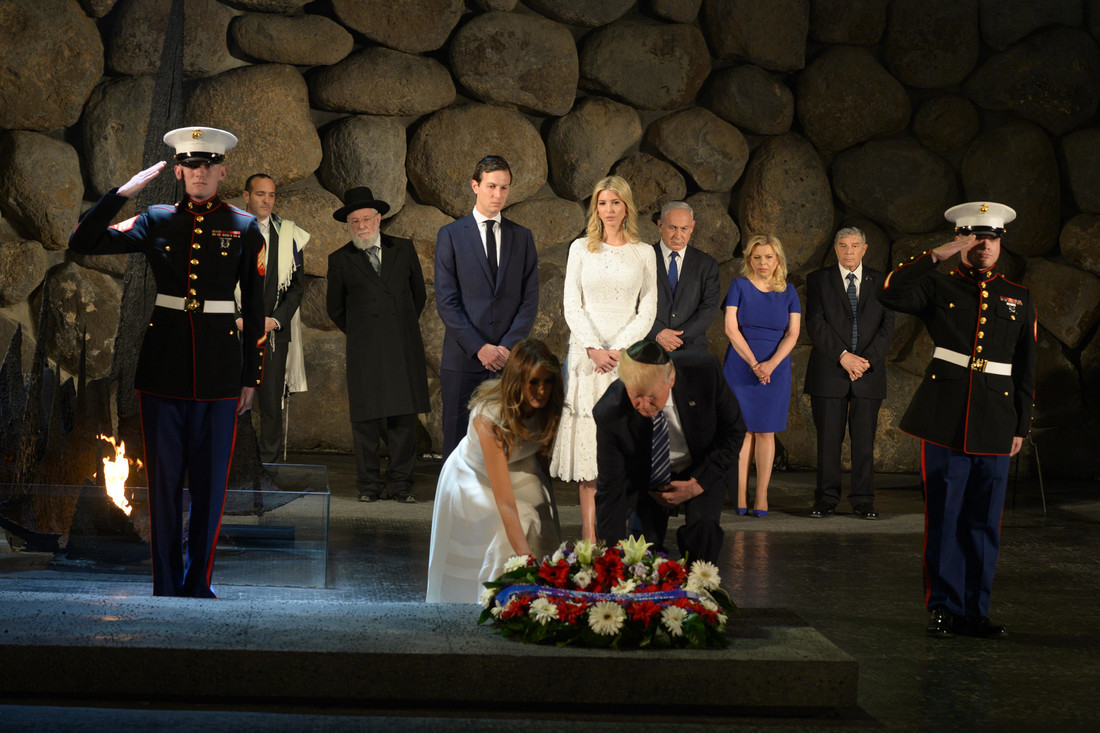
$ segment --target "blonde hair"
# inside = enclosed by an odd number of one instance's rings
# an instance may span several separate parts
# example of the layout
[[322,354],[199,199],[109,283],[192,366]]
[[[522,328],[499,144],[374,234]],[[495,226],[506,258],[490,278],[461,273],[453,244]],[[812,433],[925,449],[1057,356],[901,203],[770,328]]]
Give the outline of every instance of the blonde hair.
[[[504,448],[505,455],[509,457],[517,440],[535,442],[542,453],[548,453],[553,443],[560,420],[564,399],[564,385],[559,361],[543,341],[527,338],[514,345],[499,378],[484,381],[475,391],[469,403],[470,411],[484,403],[494,403],[499,406],[500,424],[492,426],[492,431]],[[546,406],[536,411],[529,425],[521,412],[525,401],[525,388],[533,373],[541,366],[553,375],[553,386]]]
[[620,351],[619,372],[619,378],[626,387],[637,390],[646,388],[658,382],[671,382],[675,375],[675,367],[671,360],[664,364],[650,364],[639,362],[629,356],[628,350],[624,349]]
[[633,244],[640,240],[636,208],[629,183],[621,177],[612,175],[604,178],[596,183],[590,200],[586,233],[588,251],[593,252],[598,252],[604,237],[603,223],[597,212],[598,197],[601,192],[608,190],[613,192],[622,200],[626,207],[627,213],[623,226],[627,242]]
[[750,260],[754,250],[761,246],[771,246],[779,261],[768,284],[773,292],[784,292],[787,286],[787,260],[780,240],[774,235],[755,234],[749,237],[743,250],[743,263],[741,273],[742,277],[751,278],[753,271]]

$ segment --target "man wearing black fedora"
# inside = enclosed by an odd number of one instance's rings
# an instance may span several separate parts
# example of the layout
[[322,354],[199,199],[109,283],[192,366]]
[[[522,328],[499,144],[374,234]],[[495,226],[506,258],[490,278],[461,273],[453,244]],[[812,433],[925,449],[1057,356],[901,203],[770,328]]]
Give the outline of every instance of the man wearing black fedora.
[[[347,336],[346,368],[350,415],[357,468],[357,485],[360,501],[372,502],[386,497],[413,504],[412,475],[416,457],[417,414],[430,411],[423,342],[418,323],[427,299],[421,265],[411,241],[379,233],[381,218],[390,208],[386,202],[376,199],[368,187],[356,187],[345,192],[344,205],[332,214],[335,220],[346,223],[352,240],[329,256],[327,303],[328,315]],[[384,480],[381,471],[380,444],[384,434],[391,456]]]

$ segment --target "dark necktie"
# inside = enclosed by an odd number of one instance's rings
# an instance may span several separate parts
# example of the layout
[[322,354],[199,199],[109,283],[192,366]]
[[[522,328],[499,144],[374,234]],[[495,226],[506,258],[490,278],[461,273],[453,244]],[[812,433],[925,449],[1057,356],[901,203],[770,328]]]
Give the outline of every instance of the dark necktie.
[[264,287],[264,301],[266,313],[269,317],[277,304],[279,279],[278,270],[279,250],[278,233],[268,220],[268,230],[267,259],[265,268]]
[[494,282],[496,281],[498,269],[497,252],[497,247],[494,228],[494,220],[486,220],[485,223],[487,257],[491,275]]
[[858,299],[855,281],[856,277],[854,273],[849,273],[847,277],[848,283],[847,294],[850,304],[852,316],[851,339],[851,353],[856,354],[858,343],[858,326],[857,309]]
[[672,293],[675,294],[678,281],[678,265],[677,267],[678,252],[671,252],[670,257],[670,262],[668,272],[669,282]]
[[372,246],[367,249],[367,252],[370,262],[376,273],[380,275],[381,266],[380,259],[380,247],[376,246]]
[[671,480],[670,446],[667,422],[663,412],[658,412],[653,418],[651,465],[651,486],[655,488],[663,487],[669,484]]

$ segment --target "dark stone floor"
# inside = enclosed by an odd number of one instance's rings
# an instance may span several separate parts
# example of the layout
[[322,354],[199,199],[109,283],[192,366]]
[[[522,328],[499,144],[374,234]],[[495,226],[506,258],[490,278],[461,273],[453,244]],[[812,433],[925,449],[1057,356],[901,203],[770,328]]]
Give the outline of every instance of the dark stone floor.
[[[1022,479],[1003,516],[1003,543],[991,615],[1011,631],[1004,641],[927,639],[921,587],[922,504],[915,476],[880,476],[877,507],[883,519],[873,522],[857,520],[843,504],[839,513],[825,520],[809,519],[813,474],[784,472],[774,475],[769,516],[762,519],[724,515],[726,538],[720,570],[725,584],[740,607],[791,609],[860,663],[859,711],[843,711],[826,719],[671,719],[560,714],[540,720],[494,711],[391,710],[382,715],[365,710],[185,708],[153,699],[122,707],[68,707],[64,701],[5,699],[2,679],[18,670],[0,671],[0,730],[100,731],[128,726],[140,730],[348,730],[515,730],[518,726],[539,731],[584,729],[631,730],[759,729],[832,730],[1094,730],[1100,718],[1096,688],[1100,675],[1100,616],[1097,612],[1100,572],[1100,483],[1081,481],[1046,481],[1047,513],[1043,513],[1037,481]],[[222,597],[318,600],[419,601],[423,594],[436,464],[427,461],[418,468],[416,487],[419,505],[361,504],[355,498],[353,461],[349,456],[299,455],[291,459],[328,466],[332,491],[327,589],[219,585]],[[0,552],[0,591],[60,591],[122,595],[148,595],[147,583],[92,576],[53,578],[31,559]],[[575,536],[580,528],[575,489],[562,484],[557,492],[565,536]]]

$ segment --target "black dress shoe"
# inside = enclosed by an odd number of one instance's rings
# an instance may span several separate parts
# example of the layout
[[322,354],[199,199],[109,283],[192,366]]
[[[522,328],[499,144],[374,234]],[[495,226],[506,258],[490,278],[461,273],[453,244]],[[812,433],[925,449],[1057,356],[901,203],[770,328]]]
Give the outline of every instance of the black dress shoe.
[[990,621],[989,617],[969,617],[962,619],[957,629],[957,633],[968,636],[980,638],[995,639],[1000,639],[1007,638],[1008,633],[1004,626],[997,625]]
[[927,629],[928,635],[934,638],[950,638],[954,636],[954,617],[942,607],[932,609]]
[[819,501],[815,503],[810,512],[809,516],[813,518],[826,518],[833,512],[834,506]]
[[380,500],[380,496],[375,493],[360,493],[357,499],[361,502],[369,503],[376,502]]
[[861,519],[874,520],[879,518],[878,514],[871,503],[863,503],[855,506],[853,510],[855,515]]

